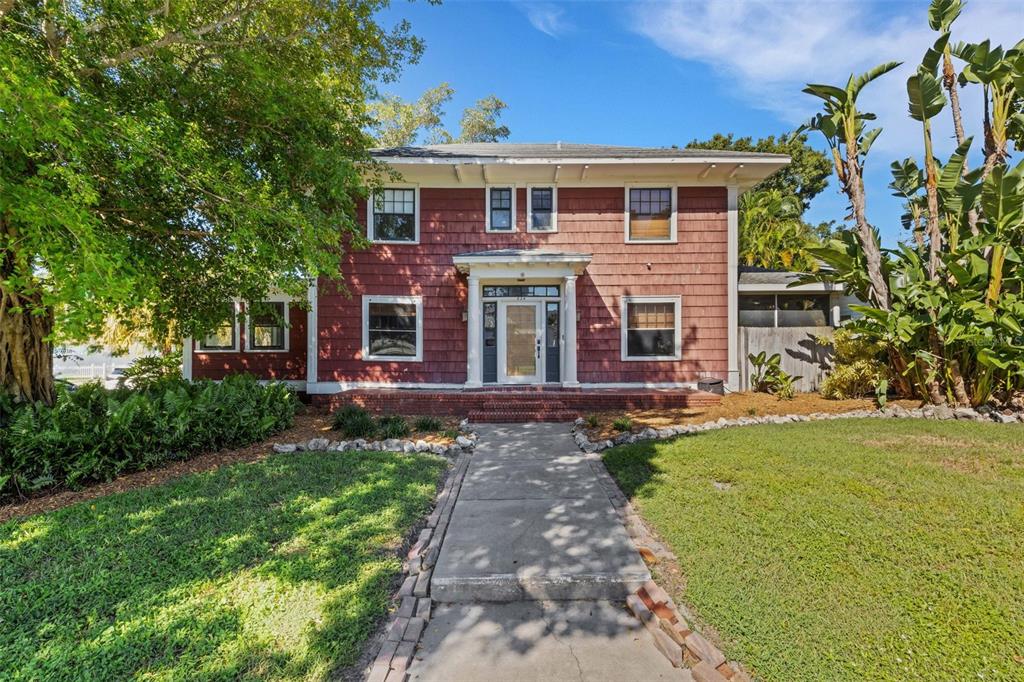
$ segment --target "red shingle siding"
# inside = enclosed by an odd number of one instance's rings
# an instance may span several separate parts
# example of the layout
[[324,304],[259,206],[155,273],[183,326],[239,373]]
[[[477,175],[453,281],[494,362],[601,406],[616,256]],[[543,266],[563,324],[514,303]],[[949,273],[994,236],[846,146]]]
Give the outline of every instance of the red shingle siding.
[[[193,378],[222,379],[225,375],[235,373],[251,373],[262,379],[306,380],[307,320],[307,312],[296,305],[290,305],[289,310],[289,350],[284,352],[257,352],[253,351],[205,353],[199,350],[196,342],[193,353]],[[244,305],[241,315],[239,349],[245,349]]]
[[[420,191],[420,244],[379,245],[347,255],[343,268],[350,297],[330,290],[330,284],[322,284],[318,311],[320,344],[318,381],[372,381],[459,384],[466,380],[466,280],[452,265],[453,254],[512,247],[528,248],[545,246],[593,253],[593,261],[577,283],[578,329],[578,380],[585,383],[694,381],[704,375],[727,376],[727,188],[678,188],[678,244],[624,244],[624,188],[558,188],[558,233],[550,234],[526,233],[526,189],[517,191],[517,232],[508,235],[484,232],[484,189],[439,189],[423,187]],[[362,362],[362,295],[418,295],[423,297],[424,362]],[[682,359],[678,361],[621,362],[620,300],[623,295],[682,296]]]

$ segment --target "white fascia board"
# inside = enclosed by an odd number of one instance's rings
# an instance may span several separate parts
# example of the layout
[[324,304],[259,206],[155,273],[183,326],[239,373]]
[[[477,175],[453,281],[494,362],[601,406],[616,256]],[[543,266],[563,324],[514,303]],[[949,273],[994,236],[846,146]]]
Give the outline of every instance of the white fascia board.
[[697,165],[713,163],[776,164],[788,165],[791,161],[791,157],[732,157],[728,156],[710,157],[645,157],[641,158],[613,157],[588,158],[584,157],[569,158],[549,157],[519,158],[493,157],[456,157],[436,158],[414,157],[393,157],[373,157],[376,161],[397,165],[568,165],[584,164],[591,165],[680,164],[690,164]]

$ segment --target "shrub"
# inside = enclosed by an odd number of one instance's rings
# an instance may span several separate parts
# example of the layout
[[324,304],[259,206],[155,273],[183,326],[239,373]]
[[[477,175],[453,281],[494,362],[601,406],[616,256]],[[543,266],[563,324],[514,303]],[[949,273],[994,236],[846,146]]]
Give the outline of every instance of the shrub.
[[356,405],[349,404],[336,411],[333,420],[332,428],[340,431],[346,438],[368,438],[374,435],[376,428],[373,418],[366,410]]
[[141,470],[171,459],[184,459],[200,452],[243,445],[261,440],[292,424],[297,403],[291,390],[283,383],[260,384],[253,376],[237,375],[220,382],[202,381],[193,383],[166,377],[146,390],[106,389],[97,383],[86,384],[74,390],[60,388],[55,406],[16,404],[0,399],[0,499],[56,485],[79,486],[87,482],[109,480],[125,472]]
[[599,417],[595,414],[589,414],[585,419],[587,426],[591,428],[597,428],[600,422]]
[[432,416],[422,416],[415,419],[414,426],[417,432],[432,433],[442,431],[444,428],[444,423],[440,418]]
[[771,393],[782,399],[791,399],[794,394],[794,384],[801,376],[791,376],[781,368],[781,355],[776,353],[769,357],[762,351],[756,355],[752,353],[747,355],[755,371],[751,377],[751,386],[754,391]]
[[831,341],[834,351],[834,361],[832,369],[822,383],[820,389],[821,395],[828,399],[847,399],[876,396],[878,389],[884,381],[888,386],[888,369],[884,357],[884,344],[872,341],[847,329],[838,329]]
[[126,368],[118,382],[119,387],[129,386],[141,390],[150,390],[156,388],[159,383],[180,377],[182,356],[180,351],[165,356],[153,355],[139,358]]
[[617,431],[624,432],[631,430],[632,426],[632,422],[630,418],[626,416],[622,416],[616,418],[612,423],[612,428]]
[[388,415],[380,418],[377,423],[377,433],[379,437],[387,439],[390,438],[402,438],[408,436],[410,432],[410,428],[408,423],[403,417],[396,415]]

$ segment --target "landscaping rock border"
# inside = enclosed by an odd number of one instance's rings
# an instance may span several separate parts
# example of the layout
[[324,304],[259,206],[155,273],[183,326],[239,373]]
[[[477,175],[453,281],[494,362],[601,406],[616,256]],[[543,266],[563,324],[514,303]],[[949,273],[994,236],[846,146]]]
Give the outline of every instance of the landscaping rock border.
[[429,453],[453,459],[457,457],[464,451],[472,450],[475,446],[478,436],[469,429],[469,420],[463,420],[459,426],[461,433],[452,444],[429,443],[425,440],[397,439],[388,439],[373,441],[358,439],[348,441],[331,440],[321,437],[293,443],[274,443],[272,447],[275,453],[288,453],[306,451],[379,451],[405,453]]
[[[415,543],[408,550],[403,566],[404,579],[396,595],[398,607],[387,624],[384,638],[367,674],[367,682],[401,682],[408,679],[408,670],[419,643],[420,638],[431,615],[430,581],[450,519],[470,461],[472,444],[464,451],[460,448],[453,468],[436,500],[435,508],[429,516]],[[476,434],[469,433],[466,438],[475,444]]]
[[638,433],[625,432],[612,439],[591,441],[584,428],[586,420],[579,418],[573,424],[574,439],[580,449],[588,453],[599,452],[610,447],[650,440],[662,440],[720,429],[761,424],[780,424],[796,422],[868,418],[909,418],[943,420],[960,420],[1009,424],[1024,423],[1024,413],[981,406],[977,409],[960,407],[954,408],[944,405],[908,409],[895,405],[876,410],[858,410],[841,413],[823,413],[775,415],[729,419],[724,418],[699,424],[686,424],[657,428],[649,427]]

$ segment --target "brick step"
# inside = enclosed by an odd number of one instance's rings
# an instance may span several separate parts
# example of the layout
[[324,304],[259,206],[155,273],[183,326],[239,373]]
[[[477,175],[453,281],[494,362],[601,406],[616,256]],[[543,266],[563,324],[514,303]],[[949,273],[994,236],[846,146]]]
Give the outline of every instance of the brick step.
[[514,407],[508,407],[504,409],[482,410],[474,410],[469,413],[468,417],[471,423],[515,423],[538,422],[566,422],[573,421],[578,416],[577,412],[565,409],[555,410],[525,410]]
[[480,409],[487,410],[519,409],[534,410],[565,410],[566,406],[564,402],[557,400],[546,400],[528,399],[526,400],[517,398],[509,400],[488,400],[483,402]]

